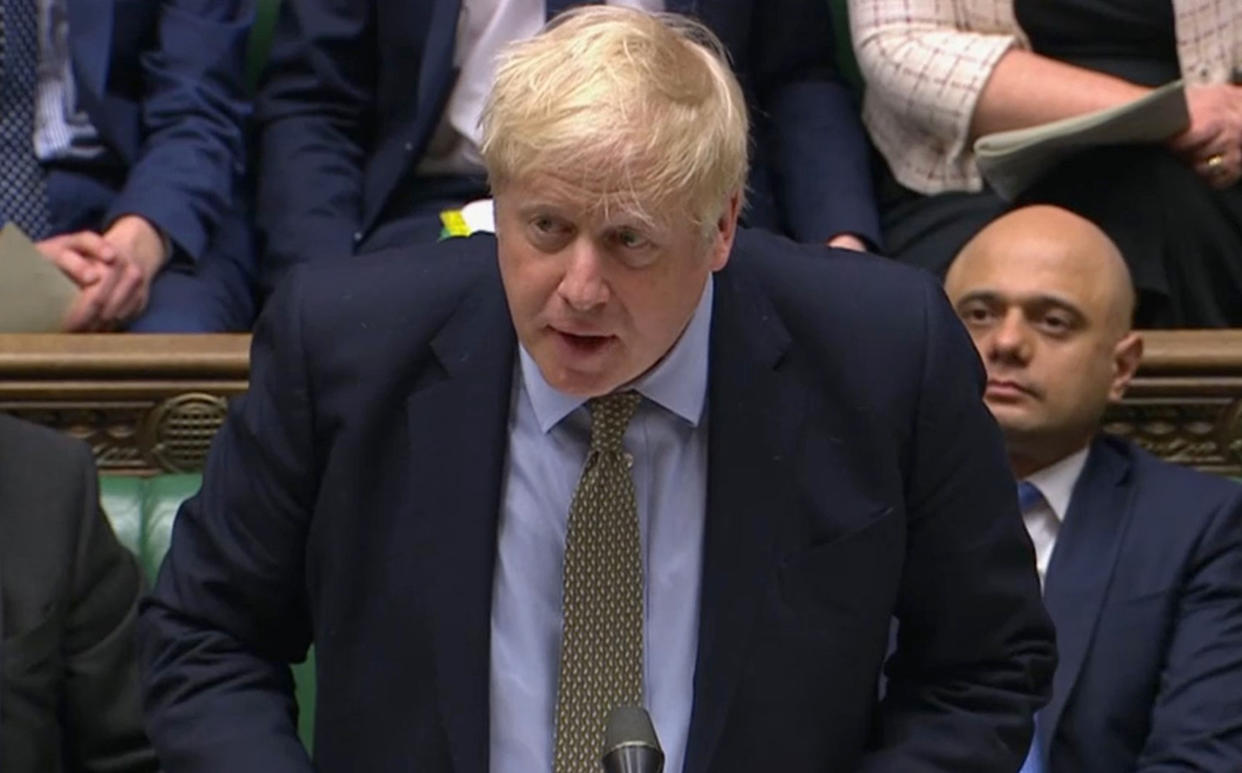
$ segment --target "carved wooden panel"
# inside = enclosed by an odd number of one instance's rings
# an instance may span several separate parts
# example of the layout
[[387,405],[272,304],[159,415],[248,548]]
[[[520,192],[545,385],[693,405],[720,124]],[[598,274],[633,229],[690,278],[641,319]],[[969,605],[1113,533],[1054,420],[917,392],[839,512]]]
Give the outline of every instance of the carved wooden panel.
[[1104,430],[1125,436],[1165,459],[1204,470],[1234,476],[1242,476],[1242,330],[1214,331],[1149,331],[1143,335],[1146,343],[1143,363],[1122,404],[1109,410],[1104,419]]
[[246,390],[249,336],[0,336],[0,410],[62,431],[88,443],[103,473],[145,474],[201,471],[212,439],[225,418],[229,399]]
[[[137,474],[201,469],[212,437],[224,419],[229,400],[245,391],[247,383],[249,335],[182,336],[124,335],[0,335],[0,409],[82,438],[93,448],[102,471]],[[1103,422],[1105,430],[1125,436],[1168,460],[1220,473],[1242,477],[1242,330],[1154,332],[1144,334],[1147,344],[1142,368],[1123,403],[1110,409]]]
[[1110,410],[1104,421],[1104,430],[1130,439],[1154,454],[1170,461],[1208,471],[1235,476],[1242,475],[1242,401],[1225,398],[1141,399],[1133,398]]

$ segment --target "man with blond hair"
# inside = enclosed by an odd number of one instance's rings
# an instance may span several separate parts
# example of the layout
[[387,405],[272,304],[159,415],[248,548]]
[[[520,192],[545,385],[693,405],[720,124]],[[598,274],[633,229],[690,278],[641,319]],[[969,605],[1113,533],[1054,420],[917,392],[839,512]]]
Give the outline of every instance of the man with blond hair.
[[1016,210],[988,226],[967,244],[950,268],[945,286],[985,362],[988,378],[984,399],[1002,428],[1028,531],[1033,540],[1048,609],[1056,626],[1060,655],[1051,702],[1038,716],[1038,732],[1023,773],[1126,773],[1173,770],[1242,771],[1242,486],[1159,460],[1123,440],[1098,434],[1105,406],[1122,398],[1141,360],[1142,338],[1129,328],[1135,301],[1129,273],[1119,250],[1099,227],[1072,212],[1046,205]]
[[[497,233],[298,272],[272,302],[256,335],[250,388],[220,432],[199,495],[181,510],[168,559],[142,621],[150,732],[165,764],[176,771],[305,771],[311,764],[296,739],[287,664],[315,645],[318,672],[315,752],[317,769],[589,773],[598,770],[606,715],[619,705],[647,708],[672,773],[852,770],[1014,771],[1029,744],[1032,714],[1046,693],[1055,653],[995,426],[978,399],[981,385],[969,342],[933,281],[906,268],[735,230],[747,168],[747,118],[741,92],[710,34],[692,22],[612,7],[583,9],[505,52],[485,113],[482,148],[497,204]],[[902,627],[883,702],[875,696],[893,615]]]
[[784,234],[796,240],[862,249],[879,244],[880,227],[873,192],[869,149],[855,98],[835,66],[835,40],[831,9],[825,0],[351,0],[281,0],[265,76],[256,94],[255,133],[257,194],[255,220],[262,245],[264,292],[298,264],[326,260],[342,260],[396,246],[435,242],[447,226],[454,232],[487,227],[489,190],[479,124],[498,53],[507,42],[528,38],[568,6],[591,2],[692,15],[722,39],[750,105],[752,154],[743,224]]

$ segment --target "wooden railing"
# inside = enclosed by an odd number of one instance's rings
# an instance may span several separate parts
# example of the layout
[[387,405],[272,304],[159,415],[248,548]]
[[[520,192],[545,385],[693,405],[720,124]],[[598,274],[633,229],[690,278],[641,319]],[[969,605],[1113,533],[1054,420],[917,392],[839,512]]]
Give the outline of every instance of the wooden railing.
[[[136,474],[200,470],[211,438],[224,418],[228,400],[244,391],[247,385],[249,336],[239,335],[182,336],[170,335],[0,335],[0,410],[71,433],[90,444],[103,472]],[[1105,430],[1127,436],[1166,459],[1215,472],[1242,476],[1242,330],[1148,332],[1143,365],[1125,401],[1109,410],[1104,422]]]
[[0,335],[0,410],[67,432],[89,443],[102,472],[148,474],[165,471],[201,470],[210,441],[224,419],[228,400],[245,391],[247,385],[249,336],[243,335]]
[[1165,459],[1201,469],[1236,476],[1242,475],[1242,330],[1212,331],[1150,331],[1144,334],[1145,348],[1143,364],[1123,403],[1110,409],[1103,422],[1107,431],[1126,436]]

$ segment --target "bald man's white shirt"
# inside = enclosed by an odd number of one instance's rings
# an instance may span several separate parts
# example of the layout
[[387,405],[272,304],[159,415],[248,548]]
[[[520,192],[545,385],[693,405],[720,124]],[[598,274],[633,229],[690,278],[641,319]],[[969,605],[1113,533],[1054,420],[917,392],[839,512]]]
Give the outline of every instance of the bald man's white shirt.
[[1037,568],[1042,588],[1044,587],[1046,574],[1055,546],[1060,527],[1064,521],[1072,498],[1073,489],[1084,468],[1089,448],[1085,448],[1025,478],[1026,481],[1036,486],[1043,496],[1043,502],[1023,514],[1024,523],[1035,547]]

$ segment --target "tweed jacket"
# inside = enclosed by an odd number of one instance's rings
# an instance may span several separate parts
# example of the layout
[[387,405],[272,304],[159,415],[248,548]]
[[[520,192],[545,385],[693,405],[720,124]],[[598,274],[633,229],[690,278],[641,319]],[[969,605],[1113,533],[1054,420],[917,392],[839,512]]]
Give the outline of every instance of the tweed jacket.
[[[854,49],[867,84],[862,117],[874,143],[885,158],[898,182],[925,195],[947,191],[979,191],[982,185],[969,140],[969,128],[977,100],[998,61],[1011,48],[1029,49],[1029,42],[1016,22],[1012,0],[848,0]],[[1226,83],[1242,64],[1242,18],[1235,0],[1173,0],[1179,61],[1184,78],[1191,83]]]

